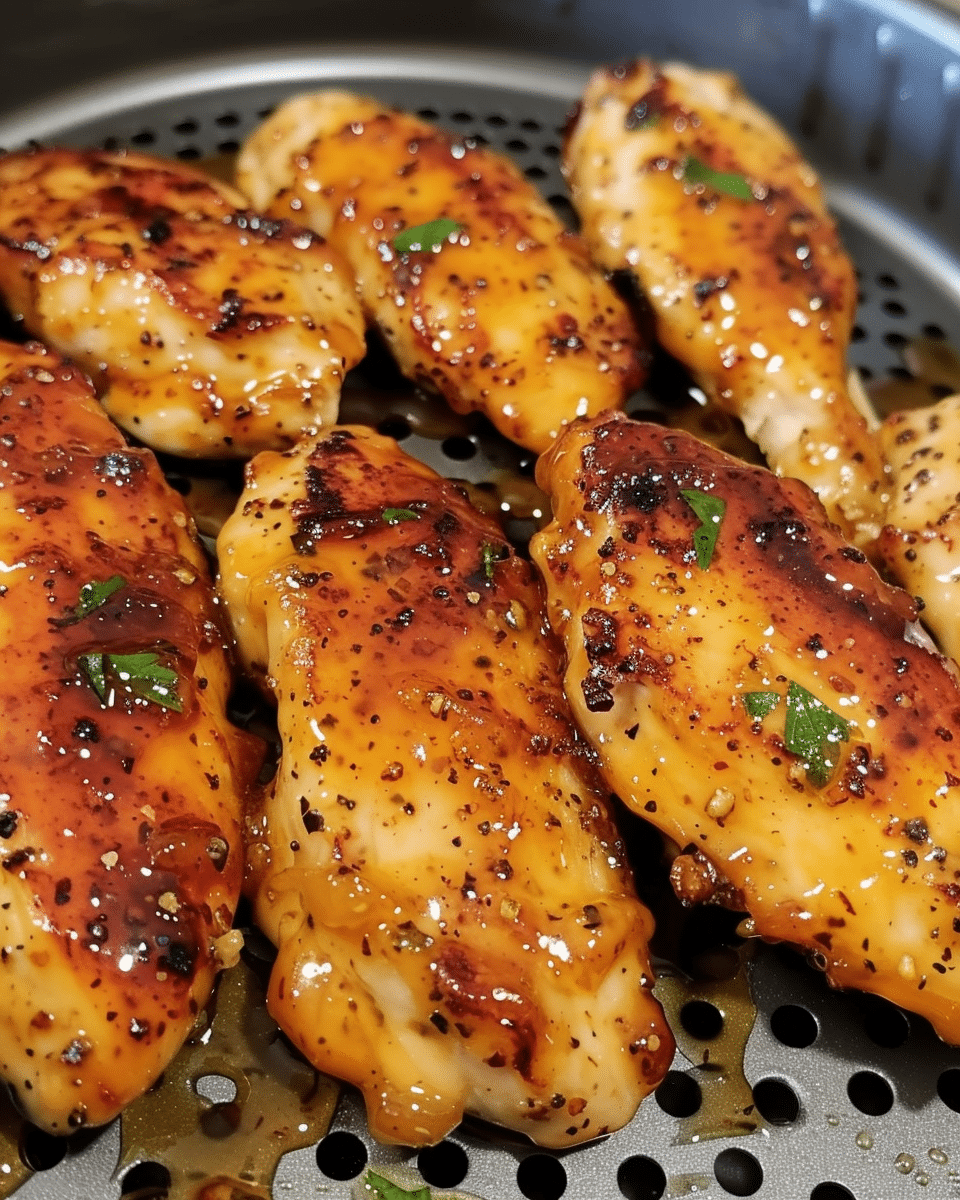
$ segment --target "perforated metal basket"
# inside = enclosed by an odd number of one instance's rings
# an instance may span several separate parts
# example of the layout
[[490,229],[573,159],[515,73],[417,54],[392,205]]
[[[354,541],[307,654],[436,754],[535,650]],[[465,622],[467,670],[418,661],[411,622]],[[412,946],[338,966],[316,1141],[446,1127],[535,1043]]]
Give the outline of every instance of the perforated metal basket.
[[[353,6],[334,29],[360,37],[364,29],[446,43],[443,49],[333,43],[321,25],[330,9],[274,0],[272,36],[278,41],[303,35],[295,49],[259,49],[251,5],[122,4],[109,28],[116,5],[48,0],[50,19],[69,13],[59,55],[131,39],[132,11],[168,17],[153,46],[140,46],[141,63],[169,52],[178,35],[205,54],[43,98],[54,81],[35,76],[29,29],[8,52],[35,104],[0,118],[0,146],[29,141],[136,147],[191,160],[231,153],[267,110],[293,91],[335,83],[380,96],[507,151],[560,208],[565,202],[558,164],[563,120],[592,63],[642,53],[728,67],[789,127],[823,175],[861,278],[862,295],[851,361],[874,379],[905,374],[901,347],[918,336],[960,344],[960,21],[947,11],[884,0],[772,0],[737,3],[679,0],[672,6],[566,0],[516,4]],[[348,1091],[323,1142],[282,1158],[273,1189],[278,1198],[351,1197],[366,1166],[406,1162],[437,1188],[455,1187],[488,1200],[586,1200],[753,1196],[782,1200],[889,1200],[901,1197],[960,1197],[960,1053],[939,1043],[925,1023],[884,1003],[830,991],[812,968],[782,948],[738,948],[731,921],[699,932],[699,979],[666,979],[662,994],[681,1042],[671,1075],[625,1130],[603,1141],[559,1156],[465,1125],[438,1148],[419,1154],[378,1146],[368,1138],[360,1105]],[[115,1175],[120,1136],[115,1127],[22,1185],[22,1200],[109,1200],[134,1191],[134,1175]],[[504,450],[470,431],[447,441],[411,436],[405,445],[448,473],[482,483]],[[639,859],[655,853],[655,841],[632,819],[627,826]],[[103,69],[71,61],[68,74],[75,80]],[[517,45],[549,50],[550,57],[519,56]],[[222,25],[232,7],[239,26],[231,35]],[[657,877],[656,861],[643,864],[643,877]],[[746,956],[751,997],[738,967]],[[0,96],[16,97],[8,75]]]

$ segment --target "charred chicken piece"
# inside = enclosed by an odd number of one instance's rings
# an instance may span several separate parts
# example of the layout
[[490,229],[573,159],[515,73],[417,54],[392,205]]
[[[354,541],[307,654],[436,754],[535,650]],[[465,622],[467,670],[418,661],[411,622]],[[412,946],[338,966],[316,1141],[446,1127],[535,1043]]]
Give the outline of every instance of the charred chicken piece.
[[368,318],[380,329],[405,375],[441,393],[458,412],[482,411],[506,437],[540,453],[573,417],[619,407],[642,380],[648,356],[624,304],[589,259],[586,243],[565,227],[519,169],[506,158],[373,100],[338,91],[297,97],[281,106],[248,140],[239,158],[238,182],[254,204],[276,215],[293,216],[325,236],[351,263]]
[[715,900],[749,912],[758,935],[791,941],[811,952],[835,985],[871,991],[926,1017],[945,1040],[960,1043],[960,886],[960,809],[960,688],[954,673],[917,630],[912,598],[884,584],[860,551],[842,541],[807,486],[743,464],[681,433],[616,417],[577,424],[540,463],[539,480],[552,497],[556,522],[534,539],[534,555],[547,580],[549,616],[567,648],[566,690],[579,723],[596,748],[608,785],[684,849],[673,868],[674,886],[684,900]]
[[131,450],[104,414],[81,373],[38,345],[0,346],[0,703],[6,722],[0,757],[0,1071],[31,1121],[54,1134],[108,1121],[154,1082],[185,1039],[208,995],[219,964],[237,935],[228,935],[242,880],[240,813],[243,783],[257,764],[250,743],[228,723],[225,710],[230,678],[207,570],[180,499],[165,482],[150,451]]
[[394,442],[358,427],[342,427],[284,454],[261,454],[249,465],[245,497],[219,537],[222,589],[244,660],[276,695],[283,754],[275,781],[249,822],[249,887],[258,924],[279,947],[269,989],[270,1012],[312,1064],[363,1089],[372,1135],[383,1141],[417,1145],[437,1142],[469,1112],[522,1132],[545,1146],[571,1146],[625,1124],[671,1063],[672,1038],[653,997],[647,947],[653,920],[638,900],[591,756],[576,735],[562,696],[556,647],[543,619],[541,593],[530,566],[510,551],[498,527],[471,507],[459,489],[400,452]]
[[629,269],[652,304],[659,342],[689,369],[706,394],[739,418],[776,473],[801,479],[816,490],[830,517],[856,543],[867,547],[878,536],[885,499],[885,472],[880,452],[846,386],[846,357],[857,295],[854,272],[828,210],[816,175],[781,128],[746,97],[732,75],[641,60],[626,66],[601,70],[592,77],[566,139],[564,166],[586,237],[598,262],[608,270]]
[[94,381],[105,408],[122,427],[155,449],[199,458],[246,457],[260,449],[289,447],[302,431],[336,420],[342,376],[364,355],[363,322],[349,269],[322,239],[291,223],[265,219],[245,209],[241,195],[186,166],[137,154],[53,149],[10,154],[0,159],[0,296],[28,331],[78,362]]

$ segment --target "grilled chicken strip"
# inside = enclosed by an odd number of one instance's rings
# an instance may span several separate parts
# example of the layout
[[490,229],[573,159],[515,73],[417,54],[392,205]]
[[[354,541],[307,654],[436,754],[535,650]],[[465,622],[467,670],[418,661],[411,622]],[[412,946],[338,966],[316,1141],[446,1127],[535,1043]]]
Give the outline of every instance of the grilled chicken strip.
[[105,1122],[154,1082],[188,1033],[211,988],[241,885],[240,806],[243,783],[255,764],[248,742],[224,716],[230,678],[207,570],[179,496],[168,487],[149,451],[131,450],[104,414],[80,372],[38,345],[0,344],[0,705],[6,722],[0,754],[0,1031],[0,1073],[31,1120],[54,1134]]
[[641,60],[627,66],[601,70],[592,77],[566,139],[564,167],[584,232],[597,261],[609,270],[630,269],[653,308],[659,341],[688,368],[706,394],[739,418],[776,473],[802,479],[816,491],[833,521],[856,543],[869,546],[879,533],[885,495],[882,457],[846,387],[846,357],[857,296],[855,274],[827,209],[817,176],[779,126],[749,101],[730,74]]
[[[548,204],[510,160],[373,100],[341,92],[325,92],[290,99],[253,134],[240,153],[238,183],[254,204],[275,215],[294,216],[324,236],[350,260],[368,318],[378,326],[405,375],[441,393],[458,413],[480,410],[510,439],[540,453],[575,416],[619,407],[642,380],[647,354],[624,304],[590,262],[585,242],[564,228]],[[447,225],[425,230],[416,239],[422,249],[404,249],[398,235],[442,219]]]
[[674,886],[683,899],[720,901],[750,913],[757,935],[796,943],[812,953],[835,985],[873,991],[929,1019],[942,1038],[960,1044],[960,987],[954,975],[960,961],[960,691],[955,674],[916,629],[912,598],[882,582],[861,552],[842,541],[807,486],[740,463],[680,432],[613,417],[574,426],[540,464],[539,478],[552,497],[556,522],[534,539],[534,555],[547,580],[549,615],[569,653],[565,688],[580,724],[596,748],[608,785],[685,849],[673,865]]
[[880,432],[881,444],[892,472],[891,499],[878,545],[883,562],[903,587],[924,599],[923,618],[944,652],[960,662],[960,498],[956,489],[960,457],[960,395],[950,396],[932,406],[894,414],[885,421]]
[[122,427],[155,449],[199,458],[246,457],[263,448],[287,448],[305,430],[336,420],[342,377],[364,354],[363,322],[349,268],[319,237],[292,223],[267,220],[245,209],[241,195],[183,165],[137,154],[58,149],[29,151],[0,157],[0,295],[25,328],[79,363],[92,377],[106,409]]
[[471,507],[460,490],[367,429],[343,427],[285,454],[262,454],[249,466],[245,497],[219,537],[223,592],[246,664],[277,696],[282,753],[278,774],[249,830],[250,884],[256,919],[280,950],[269,985],[269,1010],[311,1063],[363,1089],[371,1132],[382,1141],[416,1145],[437,1142],[467,1111],[523,1132],[544,1145],[561,1148],[624,1125],[671,1063],[672,1038],[653,997],[647,947],[653,919],[639,902],[591,758],[574,731],[561,691],[556,646],[544,623],[541,594],[529,566],[509,550],[498,527]]

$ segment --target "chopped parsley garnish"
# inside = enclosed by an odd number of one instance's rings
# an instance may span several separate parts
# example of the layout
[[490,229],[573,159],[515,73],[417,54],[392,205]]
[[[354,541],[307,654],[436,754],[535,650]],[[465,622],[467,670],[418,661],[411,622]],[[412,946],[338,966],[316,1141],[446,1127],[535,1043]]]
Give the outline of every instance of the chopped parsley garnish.
[[698,566],[703,570],[707,570],[711,563],[719,532],[726,508],[726,502],[720,497],[693,489],[682,489],[681,494],[701,522],[693,534],[693,540]]
[[135,696],[176,712],[182,712],[182,701],[177,691],[178,677],[176,671],[162,664],[155,652],[146,651],[127,654],[116,654],[105,652],[94,652],[81,655],[78,660],[80,668],[101,700],[105,702],[112,687],[116,685]]
[[485,575],[488,580],[493,581],[495,565],[503,556],[503,548],[485,542],[481,548],[481,555],[482,567]]
[[451,234],[459,232],[464,226],[449,218],[442,217],[401,231],[393,239],[393,248],[399,252],[404,253],[419,251],[438,253]]
[[83,585],[80,590],[77,603],[73,610],[65,617],[57,620],[55,624],[61,626],[75,624],[82,620],[92,612],[104,605],[112,595],[126,585],[126,581],[121,575],[115,575],[104,581],[93,580]]
[[432,1194],[428,1186],[424,1186],[410,1191],[380,1176],[369,1168],[364,1178],[365,1185],[377,1196],[378,1200],[432,1200]]
[[419,514],[411,509],[403,508],[385,508],[382,515],[385,522],[391,525],[413,520],[420,520]]
[[788,750],[802,758],[810,781],[814,786],[821,787],[828,782],[839,761],[838,743],[849,740],[849,724],[799,684],[791,681],[788,685],[784,742]]
[[702,184],[714,190],[742,200],[751,200],[755,198],[749,183],[741,174],[717,171],[693,156],[689,156],[683,161],[682,176],[683,181],[692,184]]
[[745,708],[749,716],[755,720],[761,720],[776,708],[782,698],[780,693],[773,691],[760,691],[747,693],[742,697]]

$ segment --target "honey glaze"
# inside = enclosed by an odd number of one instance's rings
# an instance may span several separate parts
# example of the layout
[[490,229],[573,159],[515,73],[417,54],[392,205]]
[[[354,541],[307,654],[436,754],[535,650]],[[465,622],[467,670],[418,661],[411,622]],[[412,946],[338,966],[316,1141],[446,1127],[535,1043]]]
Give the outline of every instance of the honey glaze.
[[[269,1200],[276,1167],[284,1153],[316,1144],[329,1127],[339,1092],[338,1084],[320,1075],[291,1050],[266,1010],[265,993],[256,952],[263,941],[255,931],[247,936],[255,951],[246,950],[235,965],[224,972],[214,999],[200,1018],[190,1038],[156,1087],[127,1109],[121,1119],[121,1148],[119,1172],[146,1161],[160,1164],[170,1172],[169,1200]],[[212,1100],[209,1096],[227,1094],[235,1088],[232,1100]]]
[[[700,1087],[702,1101],[696,1112],[679,1120],[678,1143],[691,1143],[753,1133],[767,1125],[755,1107],[751,1089],[744,1074],[744,1054],[757,1014],[749,984],[748,965],[755,945],[750,941],[735,949],[728,947],[707,947],[699,957],[699,972],[695,978],[662,970],[654,991],[664,1010],[681,1054],[695,1067],[695,1078]],[[721,1020],[719,1031],[711,1036],[697,1036],[713,1032],[709,1028],[701,1030],[684,1014],[690,1004],[713,1006]]]

